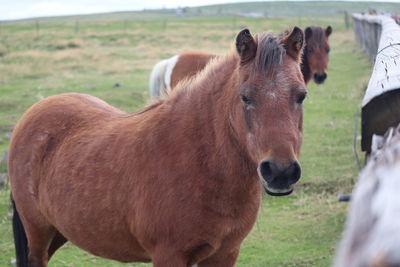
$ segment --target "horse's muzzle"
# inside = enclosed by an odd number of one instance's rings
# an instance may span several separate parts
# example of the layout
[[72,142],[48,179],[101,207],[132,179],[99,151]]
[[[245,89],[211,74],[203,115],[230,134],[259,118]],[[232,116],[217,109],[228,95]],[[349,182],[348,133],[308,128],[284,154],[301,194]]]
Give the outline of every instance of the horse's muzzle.
[[323,73],[314,73],[314,81],[318,84],[322,84],[325,80],[327,78],[327,74],[325,72]]
[[289,164],[284,166],[278,165],[271,160],[264,160],[259,164],[258,171],[260,178],[262,178],[265,190],[269,194],[273,196],[282,196],[291,194],[293,190],[293,185],[300,179],[301,175],[301,169],[299,164],[297,161],[293,161]]

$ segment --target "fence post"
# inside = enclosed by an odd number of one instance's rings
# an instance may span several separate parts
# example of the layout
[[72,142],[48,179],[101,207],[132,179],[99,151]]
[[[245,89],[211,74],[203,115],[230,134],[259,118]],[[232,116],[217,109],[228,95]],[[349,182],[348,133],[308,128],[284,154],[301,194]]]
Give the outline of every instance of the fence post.
[[348,11],[344,11],[344,17],[345,25],[346,29],[349,29],[350,25],[349,16]]
[[369,154],[371,150],[371,142],[373,134],[383,135],[388,128],[397,125],[400,121],[400,91],[400,63],[398,58],[400,49],[400,26],[396,24],[394,20],[389,17],[383,16],[353,14],[354,26],[357,41],[362,45],[365,52],[374,64],[374,68],[364,97],[362,103],[361,124],[362,144],[362,150]]
[[[363,47],[365,52],[375,64],[362,104],[362,150],[370,156],[365,167],[361,173],[351,199],[351,205],[348,213],[345,231],[335,259],[334,267],[363,266],[400,266],[400,258],[398,252],[400,248],[400,199],[399,195],[400,185],[400,97],[400,39],[400,27],[390,17],[353,14],[354,28],[356,39]],[[377,136],[386,133],[383,137]]]

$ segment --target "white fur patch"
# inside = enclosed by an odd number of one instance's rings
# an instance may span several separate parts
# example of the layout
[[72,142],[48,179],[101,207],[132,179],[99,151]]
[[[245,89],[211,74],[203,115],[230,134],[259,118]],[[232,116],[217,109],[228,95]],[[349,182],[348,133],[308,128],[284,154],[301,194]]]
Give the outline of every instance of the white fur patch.
[[163,97],[166,92],[165,78],[164,78],[169,59],[164,59],[166,60],[159,61],[153,68],[150,76],[149,83],[150,95],[152,99],[157,99],[155,98]]
[[169,59],[168,58],[168,63],[164,78],[165,83],[167,87],[167,89],[169,93],[172,91],[171,84],[171,76],[174,68],[179,58],[179,55],[177,55],[173,57]]
[[276,100],[277,97],[275,92],[269,91],[268,93],[267,91],[267,95],[272,99],[270,100]]

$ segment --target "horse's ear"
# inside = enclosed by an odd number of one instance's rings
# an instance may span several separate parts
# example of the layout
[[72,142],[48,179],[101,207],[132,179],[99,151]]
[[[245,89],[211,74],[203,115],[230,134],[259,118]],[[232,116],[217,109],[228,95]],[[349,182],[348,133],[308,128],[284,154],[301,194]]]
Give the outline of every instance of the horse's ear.
[[332,27],[330,26],[328,26],[325,31],[326,37],[330,37],[329,36],[332,32]]
[[283,43],[287,53],[291,57],[296,60],[299,60],[305,42],[304,41],[304,35],[303,31],[299,28],[295,26],[290,34],[289,34],[281,40],[281,43]]
[[311,27],[307,27],[305,30],[305,39],[308,40],[309,40],[309,39],[312,35],[312,31]]
[[239,33],[236,38],[236,48],[241,60],[241,64],[247,63],[249,61],[255,57],[257,48],[257,45],[249,30],[245,29],[240,32]]

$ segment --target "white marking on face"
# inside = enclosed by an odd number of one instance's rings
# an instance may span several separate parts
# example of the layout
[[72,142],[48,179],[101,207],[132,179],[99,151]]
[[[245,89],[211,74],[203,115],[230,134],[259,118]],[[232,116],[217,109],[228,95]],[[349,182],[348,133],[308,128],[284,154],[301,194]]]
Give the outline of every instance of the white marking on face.
[[267,95],[272,99],[270,100],[276,100],[277,97],[275,92],[269,91],[268,93],[267,91]]
[[249,132],[248,134],[247,132],[247,136],[245,137],[247,137],[247,141],[251,143],[253,143],[255,138],[254,139],[254,134],[253,134]]

